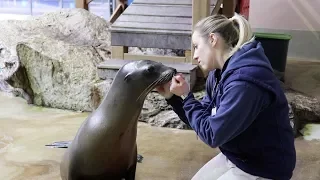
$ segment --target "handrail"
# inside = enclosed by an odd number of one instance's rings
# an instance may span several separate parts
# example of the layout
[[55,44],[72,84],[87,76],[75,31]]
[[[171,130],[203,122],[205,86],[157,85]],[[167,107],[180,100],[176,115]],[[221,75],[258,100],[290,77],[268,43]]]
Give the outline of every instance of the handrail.
[[115,22],[118,17],[123,13],[128,6],[125,2],[124,4],[123,1],[120,1],[120,3],[115,10],[111,16],[109,20],[109,21],[111,24]]

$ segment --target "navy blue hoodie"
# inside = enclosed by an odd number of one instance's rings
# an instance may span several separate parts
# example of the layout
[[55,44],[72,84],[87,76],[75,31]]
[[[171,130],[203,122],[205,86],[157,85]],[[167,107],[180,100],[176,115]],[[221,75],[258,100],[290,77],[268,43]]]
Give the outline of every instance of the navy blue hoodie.
[[209,73],[206,85],[206,96],[200,101],[196,100],[193,94],[189,93],[187,97],[183,100],[179,97],[175,95],[166,101],[171,105],[178,116],[196,132],[200,139],[208,145],[214,148],[219,147],[220,151],[232,162],[239,168],[250,174],[266,178],[284,180],[290,179],[294,170],[296,161],[296,153],[294,143],[294,135],[290,125],[288,103],[279,81],[274,74],[270,63],[265,54],[260,42],[254,41],[247,44],[237,51],[225,64],[222,70],[216,70]]

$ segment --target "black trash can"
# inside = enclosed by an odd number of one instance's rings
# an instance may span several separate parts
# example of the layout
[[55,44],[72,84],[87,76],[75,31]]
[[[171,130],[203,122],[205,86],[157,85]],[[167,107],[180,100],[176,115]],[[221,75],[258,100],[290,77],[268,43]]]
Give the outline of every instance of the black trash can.
[[289,43],[291,39],[291,36],[287,34],[267,33],[261,33],[256,32],[255,34],[254,32],[257,41],[261,42],[262,45],[264,49],[265,53],[269,60],[272,66],[275,71],[276,76],[282,81],[284,82],[284,76],[286,67],[288,50],[289,46]]

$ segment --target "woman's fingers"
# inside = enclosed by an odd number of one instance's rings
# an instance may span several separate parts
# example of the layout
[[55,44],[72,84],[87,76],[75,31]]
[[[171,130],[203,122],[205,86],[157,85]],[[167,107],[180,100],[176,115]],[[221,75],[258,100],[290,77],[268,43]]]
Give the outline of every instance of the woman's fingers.
[[174,78],[176,78],[176,79],[179,83],[183,83],[185,80],[182,74],[180,74]]
[[158,86],[155,88],[158,92],[162,92],[164,89],[164,87],[162,86]]
[[173,82],[175,83],[175,86],[182,86],[185,82],[185,80],[182,75],[178,75],[173,78]]

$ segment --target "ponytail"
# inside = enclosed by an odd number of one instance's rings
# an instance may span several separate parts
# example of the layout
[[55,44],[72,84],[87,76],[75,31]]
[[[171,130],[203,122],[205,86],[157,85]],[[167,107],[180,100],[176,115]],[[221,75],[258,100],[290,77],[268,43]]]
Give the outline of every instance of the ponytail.
[[238,41],[234,47],[232,49],[230,53],[230,57],[231,56],[238,50],[243,46],[248,43],[254,40],[253,32],[249,23],[244,17],[235,13],[235,15],[229,19],[237,28],[236,28],[238,31]]

